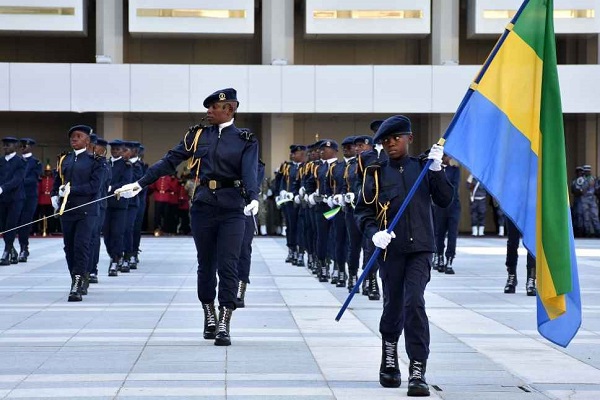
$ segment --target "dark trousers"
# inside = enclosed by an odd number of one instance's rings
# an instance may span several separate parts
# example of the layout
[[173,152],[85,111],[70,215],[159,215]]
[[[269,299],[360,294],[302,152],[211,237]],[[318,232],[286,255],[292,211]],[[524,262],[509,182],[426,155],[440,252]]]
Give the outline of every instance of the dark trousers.
[[411,360],[427,360],[429,353],[430,336],[428,319],[425,309],[424,290],[430,279],[431,263],[431,253],[423,252],[403,254],[394,252],[393,247],[388,247],[388,251],[384,261],[383,254],[380,258],[381,265],[380,274],[383,285],[383,311],[380,322],[380,332],[384,340],[396,342],[404,329],[406,353]]
[[187,209],[178,209],[177,212],[180,223],[178,233],[187,235],[190,233],[191,229],[190,225],[189,210]]
[[326,204],[320,203],[314,207],[315,213],[315,217],[317,232],[317,255],[320,260],[325,260],[331,254],[329,246],[330,242],[330,236],[329,238],[332,223],[323,216],[323,213],[329,210],[329,208]]
[[[518,251],[521,235],[519,231],[515,225],[511,220],[507,218],[506,220],[507,232],[507,247],[506,262],[507,270],[509,274],[516,274],[518,259]],[[527,269],[530,270],[535,267],[535,259],[532,254],[528,250],[527,255]]]
[[154,229],[160,229],[164,231],[168,231],[169,218],[168,213],[169,215],[170,204],[167,202],[155,201],[154,218]]
[[300,214],[303,221],[303,230],[299,231],[304,235],[304,246],[308,253],[309,254],[314,254],[315,248],[314,244],[315,242],[315,237],[314,226],[312,218],[312,210],[309,208],[303,208]]
[[167,225],[166,230],[169,233],[176,234],[177,232],[178,218],[178,204],[169,204],[168,208],[166,224]]
[[100,208],[98,217],[97,217],[94,229],[92,233],[91,244],[91,254],[88,266],[88,273],[98,274],[98,268],[99,258],[101,243],[100,239],[104,223],[105,216],[106,212],[106,208]]
[[[33,221],[35,213],[37,207],[38,197],[37,196],[33,197],[29,197],[24,200],[23,205],[18,223],[19,226]],[[33,225],[28,225],[23,227],[18,230],[18,237],[21,250],[27,248],[29,244],[29,236]]]
[[125,227],[124,231],[123,250],[127,256],[134,255],[133,252],[134,246],[133,241],[133,237],[135,222],[138,212],[138,207],[128,207],[127,209]]
[[445,242],[446,234],[448,238],[448,241],[445,253],[445,257],[454,257],[456,253],[456,246],[458,231],[458,227],[460,216],[460,205],[457,207],[453,205],[447,208],[441,208],[437,206],[434,206],[435,235],[436,239],[436,246],[437,254],[444,254]]
[[345,215],[347,232],[349,244],[348,249],[348,267],[350,275],[356,275],[359,267],[359,262],[361,249],[361,245],[363,237],[354,219],[354,211],[349,207],[346,212]]
[[201,303],[212,303],[216,297],[217,273],[219,277],[219,288],[218,299],[220,306],[235,309],[236,294],[238,283],[238,275],[237,270],[242,243],[245,232],[246,218],[241,209],[227,209],[202,203],[193,203],[191,210],[191,221],[192,231],[197,251],[198,266],[197,279],[198,297]]
[[146,202],[143,197],[140,202],[140,206],[138,208],[134,226],[133,239],[133,247],[134,255],[138,254],[140,249],[139,250],[141,239],[141,233],[144,217],[146,206]]
[[[11,202],[0,202],[0,230],[5,231],[16,227],[22,210],[23,205],[23,201],[15,201]],[[17,233],[16,229],[3,235],[3,238],[5,245],[4,251],[10,251],[13,245]]]
[[[53,233],[57,233],[60,232],[60,220],[55,217],[46,219],[47,227],[47,234],[49,235]],[[38,210],[38,219],[46,216],[50,216],[55,213],[52,205],[39,205]],[[40,224],[40,231],[43,232],[43,220]]]
[[249,278],[251,264],[252,244],[253,239],[255,231],[254,216],[246,216],[244,235],[242,243],[238,265],[238,279],[243,282],[250,283]]
[[72,275],[83,275],[87,270],[89,263],[91,238],[97,216],[81,215],[83,216],[69,216],[69,218],[61,218],[61,222],[63,233],[64,249],[69,270]]
[[109,256],[113,259],[119,258],[123,255],[124,247],[124,240],[125,226],[127,215],[127,209],[107,208],[103,229],[104,242]]
[[287,247],[295,251],[297,246],[298,222],[298,209],[294,206],[294,202],[292,201],[283,204],[286,223],[286,237]]
[[306,235],[305,228],[306,230],[305,215],[305,210],[300,206],[295,207],[298,216],[297,221],[297,230],[296,232],[297,244],[299,252],[304,253],[307,247],[306,242]]
[[310,224],[311,224],[311,228],[313,233],[312,237],[310,239],[312,243],[313,250],[313,254],[317,256],[318,248],[318,241],[317,218],[318,214],[316,208],[318,206],[313,206],[315,207],[310,208],[308,212]]
[[470,207],[471,217],[471,226],[485,226],[485,215],[487,206],[486,203],[486,199],[482,199],[480,200],[475,200],[471,203]]
[[333,228],[335,231],[335,256],[334,260],[338,265],[341,271],[345,271],[345,265],[347,260],[348,252],[348,239],[345,216],[345,212],[340,210],[333,220]]
[[[375,247],[371,239],[363,237],[363,264],[362,268],[363,270],[374,253]],[[370,273],[376,273],[379,268],[379,260],[376,260],[370,270]]]

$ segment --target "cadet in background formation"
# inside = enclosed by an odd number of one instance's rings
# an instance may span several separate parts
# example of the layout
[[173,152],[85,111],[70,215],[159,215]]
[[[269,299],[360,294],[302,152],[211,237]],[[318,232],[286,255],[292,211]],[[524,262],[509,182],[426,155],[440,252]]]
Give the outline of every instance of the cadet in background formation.
[[470,210],[471,214],[472,236],[484,236],[485,224],[485,217],[487,206],[487,192],[480,184],[480,183],[473,175],[469,175],[466,181],[470,192]]
[[[18,224],[20,226],[28,223],[32,221],[35,214],[38,202],[38,184],[42,171],[42,164],[32,153],[32,149],[36,142],[30,138],[20,139],[21,149],[21,155],[26,161],[24,184],[24,189],[25,197],[21,213]],[[32,225],[28,225],[21,227],[18,231],[18,238],[20,246],[20,250],[18,260],[20,262],[27,262],[29,255],[29,236],[31,231]]]

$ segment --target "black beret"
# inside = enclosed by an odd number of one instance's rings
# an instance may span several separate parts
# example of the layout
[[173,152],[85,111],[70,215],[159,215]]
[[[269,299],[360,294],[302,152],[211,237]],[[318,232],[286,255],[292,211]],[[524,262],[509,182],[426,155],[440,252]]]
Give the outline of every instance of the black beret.
[[73,132],[76,131],[80,131],[88,135],[88,136],[92,134],[94,129],[89,126],[85,125],[76,125],[72,127],[71,127],[68,132],[68,137],[70,137]]
[[34,139],[30,138],[22,138],[21,137],[20,142],[27,145],[35,145],[36,143],[36,141]]
[[136,141],[123,141],[122,144],[125,147],[133,149],[139,149],[140,143]]
[[107,147],[108,143],[105,139],[98,137],[96,141],[96,144],[104,147]]
[[97,142],[97,135],[93,133],[91,134],[90,135],[90,141],[92,144],[96,144]]
[[209,108],[213,103],[217,102],[236,101],[239,106],[239,102],[237,99],[237,93],[235,89],[231,88],[226,88],[215,92],[210,95],[204,100],[203,105],[205,108]]
[[14,137],[6,137],[2,139],[2,142],[9,143],[18,143],[19,141],[20,140]]
[[332,148],[337,151],[338,149],[338,143],[334,140],[329,139],[325,139],[320,141],[320,145],[319,148],[324,147],[328,147]]
[[382,120],[373,120],[370,124],[370,128],[373,133],[376,133],[378,129],[384,121]]
[[355,136],[349,136],[345,138],[344,138],[341,144],[342,146],[347,145],[354,145]]
[[361,135],[363,136],[356,136],[354,140],[354,144],[364,144],[371,145],[373,144],[373,140],[371,136],[365,135]]
[[408,135],[412,134],[411,129],[411,123],[409,118],[402,115],[398,115],[387,118],[381,125],[378,129],[373,139],[374,143],[379,143],[386,137],[392,135]]
[[306,151],[307,149],[307,147],[303,145],[295,144],[294,145],[290,145],[290,153],[293,153],[299,151]]
[[124,143],[123,141],[119,139],[117,139],[110,141],[108,144],[112,147],[120,147],[124,145]]
[[142,145],[144,144],[140,144],[139,148],[140,152],[143,152],[145,149],[146,148]]

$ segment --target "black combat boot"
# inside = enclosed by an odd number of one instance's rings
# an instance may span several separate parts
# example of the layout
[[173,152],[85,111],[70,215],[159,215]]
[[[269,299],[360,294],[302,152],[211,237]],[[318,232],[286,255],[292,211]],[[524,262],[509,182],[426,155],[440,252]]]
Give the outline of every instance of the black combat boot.
[[10,251],[10,263],[13,264],[18,264],[19,260],[18,254],[15,248],[13,246]]
[[89,282],[89,273],[85,273],[82,277],[81,293],[82,295],[86,295],[88,294]]
[[330,272],[330,268],[331,260],[328,258],[326,258],[324,264],[326,267],[326,275],[327,279],[330,279],[331,277]]
[[357,276],[355,275],[350,274],[348,278],[348,291],[351,292],[356,284],[357,280]]
[[368,296],[369,300],[380,300],[380,294],[378,282],[377,278],[375,273],[371,273],[369,279],[369,292]]
[[382,354],[379,375],[379,381],[381,386],[388,388],[398,388],[401,384],[401,376],[398,362],[397,345],[397,341],[389,342],[382,338]]
[[410,360],[409,369],[409,375],[408,390],[407,395],[411,397],[425,397],[430,396],[430,391],[425,379],[426,365],[426,361]]
[[536,287],[536,276],[535,267],[531,268],[527,268],[527,275],[526,290],[527,296],[536,296],[537,292]]
[[124,257],[120,257],[119,260],[120,265],[119,270],[120,272],[124,273],[128,273],[130,272],[130,268],[128,260],[129,260],[129,257],[127,255]]
[[346,275],[345,271],[340,270],[338,273],[337,284],[336,282],[336,287],[346,287]]
[[321,263],[320,262],[316,256],[313,256],[313,262],[311,271],[313,275],[318,275],[321,267]]
[[21,262],[27,262],[28,256],[29,256],[29,252],[27,247],[23,247],[25,248],[22,248],[20,254],[19,252],[18,261]]
[[240,280],[238,283],[238,288],[236,298],[236,307],[239,308],[244,308],[245,306],[245,295],[247,287],[247,283]]
[[118,276],[118,261],[116,257],[113,257],[109,265],[108,274],[109,277],[113,277]]
[[439,254],[435,257],[436,259],[436,263],[434,266],[435,270],[436,268],[438,272],[443,273],[445,272],[445,267],[444,256],[443,254]]
[[202,307],[204,312],[204,325],[203,338],[210,340],[215,339],[216,335],[216,312],[215,308],[214,303],[202,303]]
[[504,290],[504,293],[515,293],[516,287],[518,282],[515,274],[509,274],[507,280]]
[[117,265],[116,267],[118,272],[121,272],[121,268],[123,264],[123,258],[122,256],[118,256],[116,260]]
[[83,282],[83,278],[82,275],[73,275],[72,278],[72,284],[68,299],[69,302],[77,302],[82,301],[82,295],[81,291]]
[[292,252],[292,257],[291,264],[295,266],[297,265],[297,258],[298,254],[294,249]]
[[3,253],[1,258],[0,259],[0,265],[4,266],[5,265],[10,265],[10,254],[9,252],[5,250]]
[[92,273],[91,275],[90,273],[89,282],[91,284],[95,284],[99,283],[97,274],[96,273]]
[[139,251],[135,254],[134,258],[136,265],[139,265],[140,261],[139,260],[139,256],[138,256],[140,251],[138,250]]
[[305,266],[304,257],[304,251],[297,253],[296,266],[303,267]]
[[137,268],[137,263],[134,256],[131,253],[128,257],[128,264],[130,269],[132,270],[136,270]]
[[336,262],[334,262],[334,264],[333,271],[331,275],[331,279],[330,283],[334,285],[336,285],[338,281],[339,269],[339,264]]
[[370,274],[366,276],[362,283],[361,292],[362,290],[362,295],[367,296],[369,295],[369,280]]
[[311,254],[309,252],[307,255],[307,267],[311,272],[313,269],[313,258]]
[[286,263],[291,263],[293,259],[293,252],[291,248],[288,248],[288,255],[285,260]]
[[321,265],[320,266],[318,274],[319,282],[327,282],[328,280],[328,276],[327,278],[328,272],[329,274],[328,267],[326,261],[322,260],[320,260],[319,264]]
[[455,274],[455,272],[453,269],[452,265],[454,257],[448,257],[446,261],[445,270],[445,274]]
[[217,346],[227,346],[231,345],[230,334],[230,322],[233,310],[225,307],[220,307],[220,311],[216,335],[214,344]]

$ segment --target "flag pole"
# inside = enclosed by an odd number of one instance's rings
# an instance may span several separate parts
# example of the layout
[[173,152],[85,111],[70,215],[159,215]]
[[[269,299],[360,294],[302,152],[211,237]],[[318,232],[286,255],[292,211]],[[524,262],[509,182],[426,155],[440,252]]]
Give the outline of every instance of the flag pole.
[[[458,119],[483,76],[489,67],[509,33],[510,33],[514,24],[530,0],[525,0],[511,21],[505,29],[502,35],[499,39],[463,98],[448,127],[442,138],[438,141],[437,145],[443,145],[447,138],[448,132],[451,132]],[[375,250],[353,288],[346,299],[340,310],[335,318],[336,322],[340,320],[359,288],[377,259],[381,251],[380,247],[375,247]],[[386,231],[391,233],[413,197],[415,193],[425,176],[433,160],[428,160],[414,184],[404,200],[400,208],[392,221]]]

